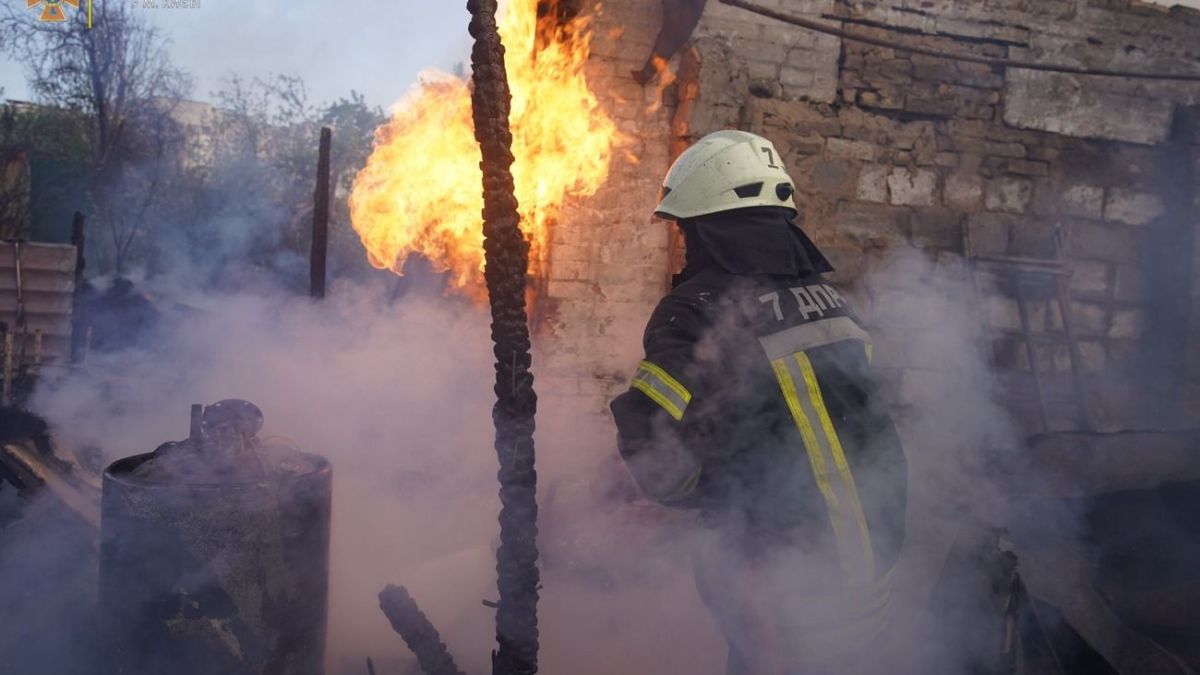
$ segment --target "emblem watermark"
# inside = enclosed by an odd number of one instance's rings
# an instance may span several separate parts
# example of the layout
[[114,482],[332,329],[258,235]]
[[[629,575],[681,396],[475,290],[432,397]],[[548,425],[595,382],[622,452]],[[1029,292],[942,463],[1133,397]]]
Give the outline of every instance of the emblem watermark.
[[[67,8],[80,9],[81,0],[26,0],[27,8],[40,11],[38,21],[52,23],[59,23],[68,21]],[[88,20],[89,29],[91,26],[91,0],[87,0]]]

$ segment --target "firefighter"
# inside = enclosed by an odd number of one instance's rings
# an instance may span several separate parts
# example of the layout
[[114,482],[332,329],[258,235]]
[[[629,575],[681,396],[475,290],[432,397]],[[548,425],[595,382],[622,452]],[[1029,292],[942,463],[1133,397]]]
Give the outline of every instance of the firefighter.
[[693,561],[698,590],[729,642],[729,673],[876,672],[871,663],[891,618],[891,574],[903,537],[906,496],[906,465],[900,441],[870,376],[871,341],[843,296],[822,276],[833,268],[796,224],[795,188],[774,145],[765,138],[742,131],[719,131],[703,138],[678,157],[666,176],[655,216],[675,221],[686,241],[686,265],[653,313],[644,333],[645,358],[636,369],[630,389],[612,402],[620,453],[644,494],[668,506],[698,510],[711,536]]

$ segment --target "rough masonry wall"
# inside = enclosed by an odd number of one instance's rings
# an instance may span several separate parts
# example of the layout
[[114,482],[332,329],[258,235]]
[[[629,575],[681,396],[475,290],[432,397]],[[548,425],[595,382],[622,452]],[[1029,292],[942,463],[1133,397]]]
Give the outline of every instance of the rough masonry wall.
[[[622,474],[608,402],[625,389],[641,355],[642,330],[669,279],[668,226],[650,219],[662,177],[669,166],[669,113],[653,85],[643,89],[631,76],[647,59],[660,23],[659,3],[642,0],[604,0],[602,10],[593,13],[594,42],[586,76],[624,136],[611,166],[610,179],[597,194],[565,208],[553,232],[545,297],[537,303],[534,368],[539,399],[538,439],[540,562],[547,585],[560,584],[563,575],[578,576],[569,594],[547,594],[540,607],[543,644],[591,645],[596,654],[581,667],[577,648],[569,654],[542,653],[544,672],[608,673],[617,672],[707,672],[725,656],[714,626],[698,632],[697,618],[706,616],[689,579],[676,573],[688,564],[664,548],[664,514],[636,506],[617,510],[611,498]],[[612,569],[612,551],[638,565]],[[613,593],[607,576],[616,573],[625,592]],[[626,527],[630,518],[643,526]]]
[[[1192,285],[1195,274],[1183,274],[1186,285],[1171,287],[1169,276],[1153,274],[1155,267],[1171,263],[1171,239],[1196,230],[1196,210],[1168,209],[1178,154],[1195,156],[1195,142],[1173,137],[1173,127],[1186,107],[1200,101],[1200,85],[1050,74],[940,59],[824,37],[713,2],[694,41],[703,64],[699,100],[690,119],[693,138],[718,128],[739,127],[765,134],[784,150],[805,204],[801,224],[833,258],[841,281],[853,285],[880,254],[904,243],[918,247],[948,268],[978,257],[1054,258],[1059,235],[1072,277],[1071,312],[1093,411],[1101,428],[1192,423],[1196,420],[1164,419],[1144,403],[1150,381],[1193,360],[1199,341],[1163,360],[1146,351],[1160,348],[1146,329],[1164,326],[1162,294],[1172,295],[1174,308],[1195,304],[1181,289]],[[1083,66],[1173,72],[1200,71],[1200,13],[1113,2],[949,2],[768,2],[762,4],[823,19],[849,30],[953,52]],[[1023,340],[1013,285],[1001,281],[993,291],[985,284],[981,322],[995,337],[996,366],[1009,374],[1015,408],[1035,428],[1036,407]],[[1075,425],[1068,352],[1052,292],[1029,290],[1030,324],[1037,341],[1034,360],[1046,377],[1054,428]],[[897,404],[911,400],[938,364],[919,350],[920,334],[878,335],[881,372],[890,378]],[[1178,409],[1186,411],[1200,379],[1194,368],[1174,394],[1188,396]],[[1195,271],[1194,258],[1176,256],[1175,265]]]
[[[637,0],[606,0],[598,11],[592,6],[593,53],[585,75],[623,136],[614,157],[608,182],[595,196],[567,206],[553,232],[549,260],[549,278],[541,323],[535,330],[538,353],[535,368],[542,404],[539,424],[551,431],[562,429],[579,438],[613,439],[607,403],[628,385],[628,378],[641,356],[641,331],[668,280],[668,228],[650,220],[661,180],[669,165],[668,114],[653,87],[643,88],[634,81],[630,72],[641,69],[651,50],[662,17],[658,5]],[[612,453],[611,443],[599,452]],[[584,433],[599,428],[603,434]]]
[[[689,49],[672,61],[672,76],[683,78],[662,92],[663,107],[648,113],[660,97],[655,83],[641,89],[628,74],[642,66],[659,25],[659,3],[612,0],[600,9],[589,77],[629,138],[606,189],[564,218],[554,238],[543,377],[591,421],[605,425],[605,401],[624,387],[638,353],[641,324],[664,289],[670,261],[667,231],[647,218],[672,148],[719,128],[742,128],[767,135],[784,151],[804,205],[800,222],[838,266],[837,280],[853,287],[876,261],[901,244],[916,246],[952,273],[964,275],[968,260],[983,257],[1055,258],[1059,240],[1072,278],[1070,308],[1092,407],[1102,429],[1198,422],[1184,413],[1200,404],[1200,250],[1196,243],[1196,170],[1188,193],[1171,187],[1182,159],[1200,162],[1196,139],[1179,137],[1178,120],[1200,101],[1200,85],[1042,73],[919,56],[812,33],[710,0]],[[761,4],[859,32],[954,52],[1093,67],[1186,72],[1200,71],[1200,13],[1115,0],[886,0],[761,0]],[[993,334],[995,363],[1007,375],[1015,409],[1034,430],[1036,406],[1013,285],[985,283],[979,322]],[[1056,303],[1047,288],[1029,290],[1029,322],[1037,341],[1034,357],[1052,399],[1052,427],[1074,427],[1068,356]],[[877,363],[898,406],[919,397],[922,384],[936,378],[939,359],[921,351],[919,333],[877,334]],[[1151,380],[1174,372],[1178,414],[1163,419]],[[1181,320],[1185,343],[1164,356],[1160,327]]]
[[[1183,133],[1200,88],[1000,70],[854,44],[778,24],[710,0],[691,45],[671,63],[674,85],[637,86],[629,72],[642,68],[659,25],[659,2],[604,0],[588,78],[628,137],[603,191],[564,214],[554,234],[544,318],[538,330],[539,432],[550,432],[551,443],[539,443],[539,467],[560,481],[539,486],[543,528],[565,527],[569,537],[547,537],[542,560],[550,574],[571,564],[572,547],[586,551],[593,528],[556,519],[557,504],[615,483],[579,472],[554,471],[554,464],[582,455],[615,459],[607,402],[625,387],[639,357],[642,326],[666,286],[673,256],[667,227],[648,218],[671,154],[685,143],[720,128],[740,128],[767,134],[786,154],[803,209],[800,223],[829,254],[873,332],[876,367],[894,404],[913,476],[908,507],[910,549],[932,551],[954,539],[952,507],[960,489],[988,493],[988,484],[961,480],[958,471],[981,455],[957,443],[953,426],[997,427],[982,415],[956,417],[928,403],[955,400],[959,360],[939,350],[938,330],[974,322],[996,333],[994,356],[1016,398],[1012,407],[1032,432],[1037,421],[1012,287],[984,288],[978,317],[944,297],[968,287],[968,260],[981,257],[1053,257],[1056,232],[1064,234],[1066,266],[1072,273],[1070,309],[1099,422],[1107,429],[1164,424],[1196,425],[1200,394],[1200,135]],[[843,26],[955,51],[1091,65],[1200,71],[1200,13],[1154,11],[1125,2],[1088,0],[874,0],[757,0],[764,4]],[[576,635],[605,635],[614,625],[633,626],[621,650],[607,650],[597,663],[614,673],[631,653],[651,654],[661,665],[624,670],[704,672],[721,659],[719,639],[698,640],[676,616],[703,616],[682,588],[661,588],[653,574],[621,581],[643,583],[636,594],[613,594],[601,587],[588,626],[572,620]],[[945,306],[945,322],[908,323],[885,314],[887,295],[861,281],[904,244],[922,251],[948,282],[920,288],[925,314]],[[1060,321],[1045,291],[1030,296],[1031,327],[1039,339],[1034,358],[1060,400],[1070,383]],[[618,527],[621,551],[649,564],[662,558],[662,528]],[[589,513],[645,526],[667,517],[661,510],[616,509],[606,500]],[[1165,390],[1153,385],[1164,372],[1179,380],[1165,419],[1152,409]],[[1071,406],[1061,403],[1052,410],[1053,427],[1073,426]],[[543,621],[547,642],[562,642],[563,624]],[[909,33],[881,32],[877,24],[899,25]],[[637,594],[649,610],[621,604]],[[915,584],[907,591],[914,599],[929,591]],[[973,443],[986,434],[973,429],[964,435]]]

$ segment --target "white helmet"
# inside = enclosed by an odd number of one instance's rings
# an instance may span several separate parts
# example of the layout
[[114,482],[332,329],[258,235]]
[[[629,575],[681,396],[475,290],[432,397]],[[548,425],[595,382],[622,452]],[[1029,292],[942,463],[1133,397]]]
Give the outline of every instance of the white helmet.
[[796,208],[792,196],[795,191],[794,183],[784,168],[781,156],[769,140],[745,131],[723,130],[705,136],[681,154],[671,167],[664,180],[660,202],[655,211],[656,216],[672,220],[688,218],[746,207],[767,206],[786,207],[796,214]]

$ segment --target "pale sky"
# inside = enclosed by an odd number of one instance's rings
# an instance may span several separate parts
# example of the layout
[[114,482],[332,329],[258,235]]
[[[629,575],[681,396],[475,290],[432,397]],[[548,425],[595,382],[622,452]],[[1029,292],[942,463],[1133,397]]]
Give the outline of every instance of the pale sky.
[[[276,73],[303,76],[312,102],[317,103],[348,94],[352,88],[366,94],[368,102],[386,107],[397,100],[415,80],[417,73],[428,66],[449,70],[455,63],[468,60],[470,39],[465,30],[469,19],[464,0],[391,0],[371,2],[346,2],[338,0],[199,0],[199,9],[141,9],[171,38],[174,61],[195,75],[197,82],[192,98],[206,101],[231,69],[248,78]],[[6,98],[25,99],[29,97],[21,67],[0,57],[0,84]],[[1165,0],[1159,4],[1181,4],[1200,8],[1200,0]],[[148,4],[164,5],[164,0],[149,0]]]
[[[171,38],[173,61],[197,77],[192,99],[206,100],[231,70],[248,77],[277,73],[303,76],[312,102],[326,101],[348,94],[352,88],[367,95],[368,102],[386,107],[400,98],[423,68],[436,67],[445,70],[469,58],[470,38],[466,30],[469,19],[465,0],[390,0],[378,2],[344,2],[336,0],[199,0],[199,9],[140,9]],[[0,84],[6,98],[25,99],[28,95],[21,66],[0,58]],[[148,4],[164,5],[163,0],[157,0]]]

